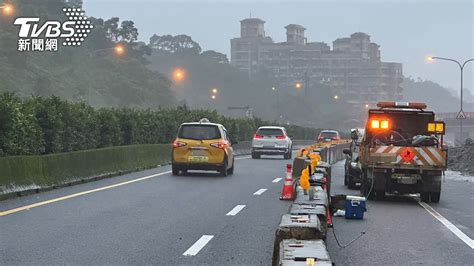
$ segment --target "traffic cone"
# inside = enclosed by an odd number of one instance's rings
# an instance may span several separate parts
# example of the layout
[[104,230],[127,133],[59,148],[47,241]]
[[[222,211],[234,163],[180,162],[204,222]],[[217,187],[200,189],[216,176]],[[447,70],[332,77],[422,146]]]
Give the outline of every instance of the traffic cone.
[[295,196],[295,191],[293,183],[292,172],[292,166],[291,164],[287,164],[287,171],[285,179],[283,188],[281,193],[280,200],[293,200]]
[[287,164],[286,169],[287,169],[286,174],[286,178],[291,178],[292,180],[292,164]]

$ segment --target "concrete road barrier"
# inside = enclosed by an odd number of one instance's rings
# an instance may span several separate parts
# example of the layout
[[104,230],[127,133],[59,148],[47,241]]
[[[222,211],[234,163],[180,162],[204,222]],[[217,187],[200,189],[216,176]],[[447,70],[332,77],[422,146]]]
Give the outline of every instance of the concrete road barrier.
[[299,178],[303,169],[304,169],[309,166],[311,162],[309,159],[301,157],[296,157],[293,162],[293,171],[292,175],[293,179],[295,179]]
[[310,205],[292,204],[289,213],[292,215],[317,215],[321,223],[322,229],[324,233],[324,235],[326,235],[327,229],[327,206],[321,205]]
[[275,238],[273,258],[273,265],[277,265],[278,260],[280,252],[280,244],[283,240],[287,239],[310,240],[321,239],[325,239],[325,234],[322,227],[321,223],[317,215],[296,215],[286,214],[282,216],[281,222],[275,234]]
[[[329,205],[330,193],[332,178],[330,165],[344,158],[343,149],[349,147],[349,143],[341,142],[332,145],[327,143],[322,143],[314,144],[304,148],[313,152],[318,152],[321,157],[321,161],[317,167],[315,172],[322,173],[327,179],[327,191],[325,191],[321,185],[316,182],[311,186],[314,191],[314,197],[310,200],[309,195],[304,195],[304,192],[300,186],[296,186],[296,197],[294,203],[290,209],[290,213],[283,216],[279,227],[276,232],[272,265],[332,265],[330,258],[323,240],[326,240],[327,224],[327,217]],[[302,170],[309,166],[311,162],[307,157],[296,157],[293,162],[293,178],[297,179],[300,177]]]
[[324,191],[322,187],[318,186],[313,187],[314,189],[314,199],[310,200],[308,195],[304,195],[304,192],[302,188],[298,186],[296,190],[296,198],[294,202],[295,204],[308,205],[322,205],[327,207],[329,204],[327,195],[326,191]]
[[332,265],[332,263],[324,241],[320,240],[304,240],[289,239],[283,240],[280,244],[280,252],[278,260],[277,265],[287,266],[310,265]]

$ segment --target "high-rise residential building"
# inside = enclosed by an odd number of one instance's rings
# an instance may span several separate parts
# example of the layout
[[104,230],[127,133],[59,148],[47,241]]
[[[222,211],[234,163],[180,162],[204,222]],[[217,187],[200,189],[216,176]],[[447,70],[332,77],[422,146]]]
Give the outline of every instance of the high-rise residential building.
[[317,90],[323,85],[330,88],[332,93],[339,99],[353,105],[369,104],[382,100],[400,100],[402,96],[402,89],[400,85],[403,79],[402,64],[382,62],[379,47],[376,43],[371,42],[369,35],[359,32],[354,33],[350,37],[336,39],[331,46],[323,42],[309,42],[304,33],[306,29],[302,25],[290,24],[286,26],[286,42],[275,43],[271,37],[265,35],[264,21],[257,18],[249,18],[241,21],[241,36],[231,40],[231,64],[251,75],[259,71],[265,71],[272,74],[280,88],[294,88],[295,84],[301,83],[306,96],[313,96],[317,94]]

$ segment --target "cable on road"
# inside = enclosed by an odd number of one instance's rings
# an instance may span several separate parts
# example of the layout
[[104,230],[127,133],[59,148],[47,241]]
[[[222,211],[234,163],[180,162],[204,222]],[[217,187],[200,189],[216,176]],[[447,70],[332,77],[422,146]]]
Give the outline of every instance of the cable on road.
[[332,231],[337,244],[340,248],[345,248],[349,246],[364,235],[365,235],[365,231],[361,232],[360,235],[350,241],[346,244],[342,245],[339,241],[336,235],[334,223],[333,222]]

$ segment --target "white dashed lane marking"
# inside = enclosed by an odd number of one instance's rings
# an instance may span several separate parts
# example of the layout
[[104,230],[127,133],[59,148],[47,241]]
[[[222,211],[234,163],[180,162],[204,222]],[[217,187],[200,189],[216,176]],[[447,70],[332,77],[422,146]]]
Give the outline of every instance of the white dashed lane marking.
[[225,215],[229,216],[234,216],[238,214],[241,210],[245,208],[246,205],[238,205],[232,209],[232,210]]
[[281,178],[276,178],[271,182],[273,183],[277,183],[283,179]]
[[184,256],[194,256],[199,253],[201,249],[205,247],[210,240],[215,236],[213,235],[203,235],[200,239],[195,242],[190,248],[183,253]]
[[267,189],[260,189],[254,193],[252,194],[255,195],[260,195],[264,193]]

